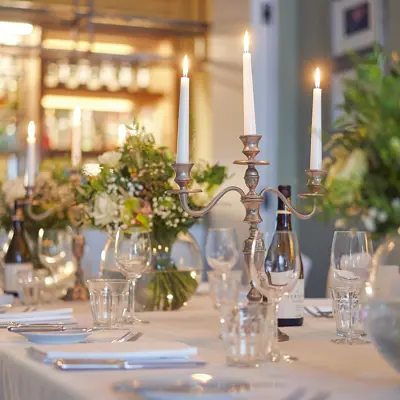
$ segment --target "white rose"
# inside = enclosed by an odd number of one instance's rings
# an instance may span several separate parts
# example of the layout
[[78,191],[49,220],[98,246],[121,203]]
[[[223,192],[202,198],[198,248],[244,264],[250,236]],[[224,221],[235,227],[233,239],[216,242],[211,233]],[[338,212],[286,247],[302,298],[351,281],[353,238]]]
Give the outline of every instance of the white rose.
[[16,199],[24,198],[26,195],[26,191],[24,183],[24,178],[22,177],[18,177],[18,178],[4,182],[2,189],[6,203],[11,207],[14,207],[14,203]]
[[122,156],[123,155],[119,152],[113,151],[108,151],[98,157],[98,161],[102,164],[107,166],[111,168],[113,168],[117,166]]
[[399,209],[400,207],[400,198],[397,197],[393,199],[391,203],[392,207],[396,209]]
[[350,180],[356,183],[361,183],[364,177],[368,170],[368,161],[366,155],[364,151],[360,149],[356,149],[350,154],[345,163],[343,167],[339,172],[336,177],[336,179],[341,180]]
[[118,204],[111,199],[106,193],[96,194],[93,210],[91,214],[95,220],[95,224],[103,226],[108,224],[115,220],[115,213],[118,212]]
[[362,216],[361,218],[363,223],[364,223],[365,228],[369,231],[373,233],[376,229],[376,224],[374,219],[368,216]]

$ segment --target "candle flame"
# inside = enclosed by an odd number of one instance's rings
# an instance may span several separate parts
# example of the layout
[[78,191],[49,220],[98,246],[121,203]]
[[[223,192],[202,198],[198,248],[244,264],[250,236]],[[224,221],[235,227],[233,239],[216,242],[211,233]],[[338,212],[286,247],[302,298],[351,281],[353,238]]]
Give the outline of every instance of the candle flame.
[[315,72],[315,86],[316,88],[320,88],[320,70],[318,67]]
[[184,56],[183,65],[183,76],[187,77],[188,75],[188,59],[187,55]]
[[32,121],[30,121],[28,125],[28,138],[34,138],[35,136],[35,123]]
[[124,124],[120,124],[118,128],[118,143],[121,147],[123,145],[126,139],[126,128]]
[[81,121],[81,111],[80,107],[75,107],[73,113],[73,125],[75,126],[79,126]]
[[244,37],[244,52],[247,53],[249,52],[249,36],[248,31],[246,31]]

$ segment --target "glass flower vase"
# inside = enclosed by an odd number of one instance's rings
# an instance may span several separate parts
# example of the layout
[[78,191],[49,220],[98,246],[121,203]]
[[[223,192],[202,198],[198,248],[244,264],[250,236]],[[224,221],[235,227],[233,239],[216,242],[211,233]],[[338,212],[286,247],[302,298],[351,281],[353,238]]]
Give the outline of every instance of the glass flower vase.
[[153,252],[152,269],[139,278],[136,284],[136,300],[138,309],[144,311],[150,311],[154,310],[161,311],[175,310],[185,306],[197,289],[200,282],[203,268],[203,262],[200,248],[193,236],[189,233],[180,233],[175,239],[172,244],[163,244],[153,241]]

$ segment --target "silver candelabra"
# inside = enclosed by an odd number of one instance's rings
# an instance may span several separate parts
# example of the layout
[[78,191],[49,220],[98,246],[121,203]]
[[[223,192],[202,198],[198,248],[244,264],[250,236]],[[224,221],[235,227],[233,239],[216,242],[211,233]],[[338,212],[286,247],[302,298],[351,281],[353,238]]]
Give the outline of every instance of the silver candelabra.
[[[303,214],[297,211],[294,207],[279,190],[273,187],[267,187],[262,189],[258,194],[256,190],[259,182],[259,174],[256,166],[262,166],[269,165],[269,162],[255,159],[260,151],[258,145],[263,135],[244,135],[239,137],[244,147],[242,153],[246,156],[247,160],[236,160],[233,164],[246,165],[247,167],[244,177],[244,181],[248,189],[246,194],[240,187],[234,186],[229,186],[222,191],[206,206],[200,210],[192,210],[189,205],[189,195],[195,193],[202,192],[198,189],[190,190],[189,186],[192,180],[191,175],[192,163],[179,163],[171,164],[176,174],[175,181],[181,189],[168,191],[169,194],[179,194],[182,207],[188,214],[194,217],[201,217],[208,213],[219,201],[227,193],[233,191],[239,193],[241,201],[245,208],[245,215],[244,222],[249,224],[249,237],[244,241],[243,252],[247,274],[249,276],[250,261],[252,244],[255,237],[259,237],[256,242],[254,263],[257,265],[263,265],[265,254],[265,245],[261,235],[257,235],[258,229],[258,225],[262,220],[260,213],[260,207],[263,202],[265,192],[271,192],[277,195],[284,203],[289,210],[298,218],[304,220],[310,219],[315,213],[316,209],[316,202],[317,198],[323,196],[325,192],[325,188],[322,184],[322,179],[325,174],[323,170],[310,169],[305,171],[309,178],[307,184],[308,191],[299,195],[302,198],[313,198],[313,210],[308,214]],[[250,281],[250,289],[247,297],[249,301],[260,301],[262,297],[260,293],[256,290]]]

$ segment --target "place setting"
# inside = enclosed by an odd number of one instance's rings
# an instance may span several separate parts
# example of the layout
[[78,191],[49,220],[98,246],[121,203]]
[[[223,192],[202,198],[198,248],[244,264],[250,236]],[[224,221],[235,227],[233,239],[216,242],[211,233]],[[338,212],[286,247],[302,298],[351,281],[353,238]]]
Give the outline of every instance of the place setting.
[[[331,6],[304,1],[299,15],[298,5],[280,2],[264,4],[230,1],[170,0],[167,6],[155,0],[114,5],[114,11],[104,2],[40,1],[22,6],[0,2],[1,20],[0,55],[0,400],[96,399],[197,400],[395,400],[399,398],[400,346],[400,188],[398,184],[400,149],[400,58],[396,52],[388,54],[379,27],[390,27],[382,1],[337,1]],[[331,46],[321,27],[303,18],[310,15],[325,23],[331,16]]]

